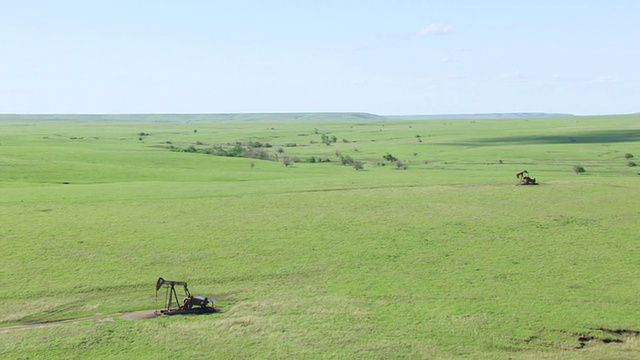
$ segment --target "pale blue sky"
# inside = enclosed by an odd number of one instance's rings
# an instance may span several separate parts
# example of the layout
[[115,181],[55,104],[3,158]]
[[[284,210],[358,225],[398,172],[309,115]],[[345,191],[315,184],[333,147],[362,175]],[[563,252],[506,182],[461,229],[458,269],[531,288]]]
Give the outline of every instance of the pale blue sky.
[[0,113],[201,113],[359,111],[380,114],[427,114],[509,112],[563,112],[583,115],[640,112],[640,0],[474,1],[364,0],[290,1],[280,0],[192,1],[188,0],[68,1],[0,0]]

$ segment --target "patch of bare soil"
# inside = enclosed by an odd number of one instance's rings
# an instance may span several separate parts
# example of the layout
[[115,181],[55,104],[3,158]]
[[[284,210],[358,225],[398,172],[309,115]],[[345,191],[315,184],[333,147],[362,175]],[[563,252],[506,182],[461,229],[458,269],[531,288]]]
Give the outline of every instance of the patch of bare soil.
[[608,333],[623,336],[636,336],[640,335],[640,331],[624,329],[615,329],[615,330],[604,328],[599,328],[598,330]]
[[121,314],[119,318],[126,320],[141,320],[154,318],[158,316],[158,314],[156,314],[155,310],[143,310],[141,311],[129,312]]
[[617,329],[599,328],[593,330],[597,330],[616,336],[612,338],[608,337],[599,337],[591,335],[579,335],[578,338],[579,344],[575,349],[580,349],[585,348],[588,344],[593,343],[611,344],[612,343],[622,343],[630,337],[637,337],[640,335],[640,331],[625,329]]

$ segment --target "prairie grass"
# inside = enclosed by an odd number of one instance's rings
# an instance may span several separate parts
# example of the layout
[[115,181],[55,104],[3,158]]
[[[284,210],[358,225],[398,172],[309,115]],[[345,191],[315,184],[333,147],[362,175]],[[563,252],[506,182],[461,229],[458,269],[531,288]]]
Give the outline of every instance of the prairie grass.
[[[640,177],[628,165],[624,153],[640,153],[640,115],[546,119],[414,121],[381,119],[358,120],[286,121],[265,115],[247,121],[198,118],[187,123],[179,118],[146,119],[36,118],[0,118],[0,240],[3,248],[0,266],[0,358],[149,358],[166,357],[251,358],[593,358],[638,358],[638,338],[629,336],[621,343],[590,342],[578,350],[580,334],[604,337],[596,328],[640,330],[638,215]],[[192,292],[213,297],[224,312],[206,316],[167,317],[136,321],[97,321],[111,314],[162,307],[163,294],[154,294],[156,277],[188,281]],[[332,163],[296,163],[287,168],[280,162],[169,151],[168,145],[231,144],[250,140],[268,143],[292,156],[331,158]],[[338,164],[336,151],[366,162],[362,171]],[[515,172],[527,169],[541,186],[516,186]],[[407,170],[396,169],[381,158],[388,153],[408,163]],[[319,142],[321,133],[334,134],[341,140],[328,146]],[[571,169],[578,162],[587,170],[578,176]],[[51,321],[47,326],[11,327]],[[54,321],[81,318],[85,320],[68,323]]]

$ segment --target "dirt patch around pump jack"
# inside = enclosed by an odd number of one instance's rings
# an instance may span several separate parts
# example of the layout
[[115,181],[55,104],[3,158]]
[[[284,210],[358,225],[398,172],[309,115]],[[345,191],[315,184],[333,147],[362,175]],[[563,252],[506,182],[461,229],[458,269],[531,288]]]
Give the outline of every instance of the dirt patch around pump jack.
[[140,310],[142,311],[129,312],[121,314],[119,317],[124,320],[141,320],[154,318],[159,316],[156,311],[157,310]]

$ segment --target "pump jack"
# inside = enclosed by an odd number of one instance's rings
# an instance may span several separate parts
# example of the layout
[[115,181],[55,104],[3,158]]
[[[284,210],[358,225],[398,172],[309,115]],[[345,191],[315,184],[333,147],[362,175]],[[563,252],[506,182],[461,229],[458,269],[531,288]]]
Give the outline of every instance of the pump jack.
[[[216,312],[216,310],[213,306],[213,302],[207,298],[202,296],[192,296],[185,281],[174,281],[166,280],[161,277],[159,277],[156,283],[156,296],[161,287],[165,287],[167,290],[165,298],[165,308],[156,312],[156,313],[165,315],[188,314],[199,314]],[[185,298],[180,303],[175,286],[183,286],[185,294]]]
[[516,185],[520,186],[521,185],[538,185],[535,178],[531,178],[527,170],[525,170],[520,172],[516,173],[516,177],[519,181]]

